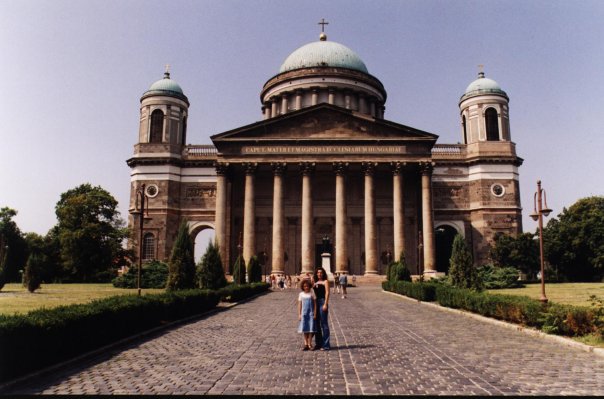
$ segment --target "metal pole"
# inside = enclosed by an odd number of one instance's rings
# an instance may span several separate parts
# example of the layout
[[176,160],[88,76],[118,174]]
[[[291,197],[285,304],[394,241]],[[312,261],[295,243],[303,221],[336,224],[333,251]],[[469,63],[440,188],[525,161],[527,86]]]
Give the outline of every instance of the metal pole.
[[541,294],[540,301],[543,303],[547,303],[548,299],[545,294],[544,275],[544,261],[543,238],[543,223],[542,200],[542,192],[541,183],[540,179],[537,183],[538,211],[539,238],[540,250],[540,260],[541,282]]
[[143,239],[144,241],[143,232],[144,219],[145,203],[145,184],[142,184],[140,191],[137,195],[140,195],[141,203],[139,226],[140,231],[139,238],[139,257],[137,277],[137,284],[138,296],[141,296],[141,279],[142,269],[143,247]]

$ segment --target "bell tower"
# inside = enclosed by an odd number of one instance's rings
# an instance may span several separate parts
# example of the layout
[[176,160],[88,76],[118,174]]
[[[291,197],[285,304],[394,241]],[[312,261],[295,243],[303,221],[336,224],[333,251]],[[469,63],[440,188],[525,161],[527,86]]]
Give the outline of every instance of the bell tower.
[[139,132],[139,137],[134,153],[135,157],[145,154],[152,153],[156,156],[167,156],[180,158],[183,146],[186,145],[187,122],[189,102],[182,89],[175,81],[170,78],[170,73],[167,66],[163,79],[154,82],[141,98]]

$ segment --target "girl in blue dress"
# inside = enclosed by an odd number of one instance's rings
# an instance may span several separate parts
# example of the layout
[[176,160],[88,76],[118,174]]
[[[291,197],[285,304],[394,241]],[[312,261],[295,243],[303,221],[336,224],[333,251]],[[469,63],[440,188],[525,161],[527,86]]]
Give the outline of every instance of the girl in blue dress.
[[298,333],[304,333],[304,345],[302,349],[303,351],[310,350],[314,350],[312,343],[312,339],[316,329],[315,323],[317,312],[317,303],[315,295],[311,287],[311,282],[307,280],[303,280],[301,283],[302,292],[299,293],[298,302],[299,325],[298,329]]

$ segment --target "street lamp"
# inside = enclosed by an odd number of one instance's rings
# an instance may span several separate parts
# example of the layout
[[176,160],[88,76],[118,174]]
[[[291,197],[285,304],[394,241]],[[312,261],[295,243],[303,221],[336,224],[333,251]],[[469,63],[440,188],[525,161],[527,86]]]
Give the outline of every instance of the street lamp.
[[[148,218],[144,218],[146,207],[146,192],[145,194],[146,185],[143,183],[140,188],[136,190],[135,209],[131,213],[135,219],[138,214],[139,218],[139,252],[138,261],[137,282],[137,286],[138,296],[141,296],[141,277],[142,269],[143,247],[143,243],[144,235],[143,237],[144,220]],[[138,206],[140,200],[140,210]],[[147,210],[148,213],[148,207]]]
[[[552,210],[547,205],[545,190],[541,188],[541,181],[537,180],[537,190],[534,195],[534,212],[530,216],[534,221],[538,221],[539,233],[540,257],[541,283],[541,296],[539,300],[543,303],[547,303],[548,299],[545,294],[544,281],[544,273],[543,228],[543,216],[548,216]],[[543,208],[542,199],[545,203],[545,208]]]

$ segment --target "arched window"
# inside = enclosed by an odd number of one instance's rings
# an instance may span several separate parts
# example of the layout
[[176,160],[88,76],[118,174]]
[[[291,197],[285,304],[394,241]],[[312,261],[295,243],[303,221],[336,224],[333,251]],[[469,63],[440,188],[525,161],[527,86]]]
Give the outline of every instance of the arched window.
[[466,119],[465,115],[463,115],[462,118],[463,134],[464,140],[464,144],[468,144],[467,130]]
[[487,141],[499,141],[499,137],[498,118],[497,111],[493,108],[488,108],[485,113],[485,121],[487,137]]
[[153,234],[151,233],[147,233],[144,235],[143,242],[143,260],[151,260],[155,259],[155,239]]
[[182,141],[182,145],[186,145],[187,124],[187,119],[186,115],[183,119],[183,124]]
[[164,115],[162,111],[157,109],[152,112],[151,117],[150,142],[153,143],[161,143],[163,134],[163,123]]

